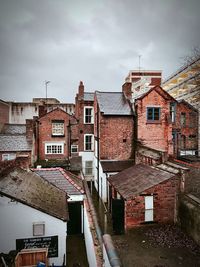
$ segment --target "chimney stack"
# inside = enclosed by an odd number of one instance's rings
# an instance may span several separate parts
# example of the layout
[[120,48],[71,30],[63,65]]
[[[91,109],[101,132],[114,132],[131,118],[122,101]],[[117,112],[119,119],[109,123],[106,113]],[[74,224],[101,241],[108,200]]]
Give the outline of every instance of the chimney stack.
[[79,86],[78,90],[78,94],[79,98],[83,98],[84,94],[84,86],[82,81],[81,80]]
[[122,92],[123,92],[125,97],[130,100],[132,97],[132,93],[131,89],[132,87],[132,83],[130,82],[125,82],[122,86]]

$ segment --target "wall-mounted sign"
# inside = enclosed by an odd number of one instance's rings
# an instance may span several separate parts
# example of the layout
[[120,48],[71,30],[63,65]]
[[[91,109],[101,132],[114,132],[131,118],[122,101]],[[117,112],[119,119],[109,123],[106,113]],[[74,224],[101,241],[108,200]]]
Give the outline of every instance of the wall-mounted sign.
[[16,239],[16,249],[19,250],[23,249],[40,248],[48,248],[48,257],[50,258],[54,257],[58,257],[58,236],[50,236],[46,237],[30,238],[20,239]]

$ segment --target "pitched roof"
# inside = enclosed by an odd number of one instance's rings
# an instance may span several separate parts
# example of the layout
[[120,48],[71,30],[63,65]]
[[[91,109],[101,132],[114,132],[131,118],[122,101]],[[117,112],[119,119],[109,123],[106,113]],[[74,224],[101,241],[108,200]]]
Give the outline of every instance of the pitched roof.
[[108,180],[125,200],[130,199],[138,195],[144,191],[156,185],[173,177],[174,177],[174,174],[158,169],[154,167],[141,164],[139,164],[131,167],[119,173],[108,178]]
[[94,93],[86,92],[84,92],[84,96],[83,97],[84,101],[94,101]]
[[32,146],[30,142],[27,141],[26,136],[27,135],[16,135],[0,134],[0,151],[6,151],[4,152],[15,151],[30,151],[32,150]]
[[96,92],[97,100],[99,105],[100,111],[104,113],[104,115],[132,115],[132,111],[128,101],[124,96],[125,95],[121,92],[97,92],[99,91]]
[[84,193],[81,179],[69,172],[65,171],[61,168],[43,168],[41,169],[32,169],[33,171],[34,172],[46,180],[60,189],[66,192],[68,196],[73,195],[80,195]]
[[133,160],[117,160],[113,161],[109,160],[111,161],[101,161],[101,165],[103,169],[104,172],[119,172],[132,166],[133,166]]
[[36,209],[62,220],[65,221],[68,219],[68,215],[66,195],[63,191],[57,188],[40,177],[36,174],[30,171],[28,172],[19,168],[14,167],[0,175],[0,193],[3,195]]
[[146,96],[153,91],[155,91],[159,94],[165,99],[167,100],[171,100],[175,102],[177,102],[171,95],[164,90],[161,86],[157,85],[156,86],[152,88],[143,94],[136,98],[136,100],[142,99]]
[[26,125],[24,124],[5,124],[1,132],[1,133],[8,134],[25,134],[26,132]]

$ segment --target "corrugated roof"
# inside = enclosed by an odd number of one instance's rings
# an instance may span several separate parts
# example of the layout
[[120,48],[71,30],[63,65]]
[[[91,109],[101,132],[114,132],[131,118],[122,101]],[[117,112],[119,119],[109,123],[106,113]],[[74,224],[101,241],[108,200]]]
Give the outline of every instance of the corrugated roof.
[[104,172],[119,172],[132,166],[133,166],[133,160],[120,160],[122,161],[118,160],[120,161],[114,160],[116,161],[101,161],[101,165],[103,169]]
[[138,195],[144,191],[160,183],[173,177],[174,177],[174,174],[168,172],[163,170],[158,169],[154,167],[141,164],[140,164],[129,168],[119,173],[108,178],[108,180],[120,194],[124,199],[130,199]]
[[[70,172],[66,172],[61,168],[50,168],[46,169],[33,169],[34,172],[46,180],[67,193],[67,195],[78,195],[83,194],[82,183],[81,179],[77,178],[79,177],[74,178],[75,175],[71,174]],[[80,183],[78,184],[77,185],[77,180],[80,180]]]
[[85,100],[83,101],[94,101],[94,93],[85,92],[84,95],[83,99]]
[[20,124],[22,125],[16,124],[5,124],[3,128],[2,133],[7,134],[25,134],[26,132],[26,125]]
[[10,198],[27,205],[39,210],[50,215],[65,221],[68,219],[68,214],[66,193],[59,189],[54,186],[43,179],[39,176],[32,172],[28,172],[19,168],[13,168],[6,172],[6,174],[0,176],[0,193]]
[[104,115],[132,115],[132,111],[127,99],[124,96],[122,92],[96,92],[97,100],[99,105],[100,111],[104,113]]
[[0,151],[7,151],[5,152],[14,151],[30,151],[32,150],[32,146],[30,142],[27,141],[26,136],[27,135],[11,135],[1,134],[0,137]]

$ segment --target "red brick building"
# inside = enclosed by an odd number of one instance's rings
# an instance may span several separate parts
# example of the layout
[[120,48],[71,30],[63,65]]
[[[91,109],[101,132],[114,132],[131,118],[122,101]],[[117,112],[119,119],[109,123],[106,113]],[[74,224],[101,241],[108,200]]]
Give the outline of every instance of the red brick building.
[[69,125],[76,122],[76,119],[71,115],[70,115],[58,107],[57,109],[51,111],[47,113],[38,119],[38,132],[37,138],[38,146],[38,158],[41,160],[55,160],[59,159],[64,160],[68,160],[69,156],[70,156],[71,142]]
[[113,229],[117,234],[121,233],[135,226],[138,226],[145,223],[155,222],[160,223],[173,223],[176,219],[176,195],[179,191],[180,185],[180,178],[174,173],[169,172],[150,166],[139,164],[127,169],[107,179],[110,184],[110,200],[112,207]]
[[78,121],[78,125],[71,126],[71,130],[77,128],[77,140],[76,145],[77,146],[72,149],[77,149],[78,153],[82,158],[82,162],[83,172],[84,173],[87,180],[93,180],[94,172],[93,160],[94,158],[94,106],[93,108],[94,102],[94,93],[89,92],[85,92],[84,85],[82,81],[81,81],[79,85],[78,92],[76,96],[75,103],[75,115]]

